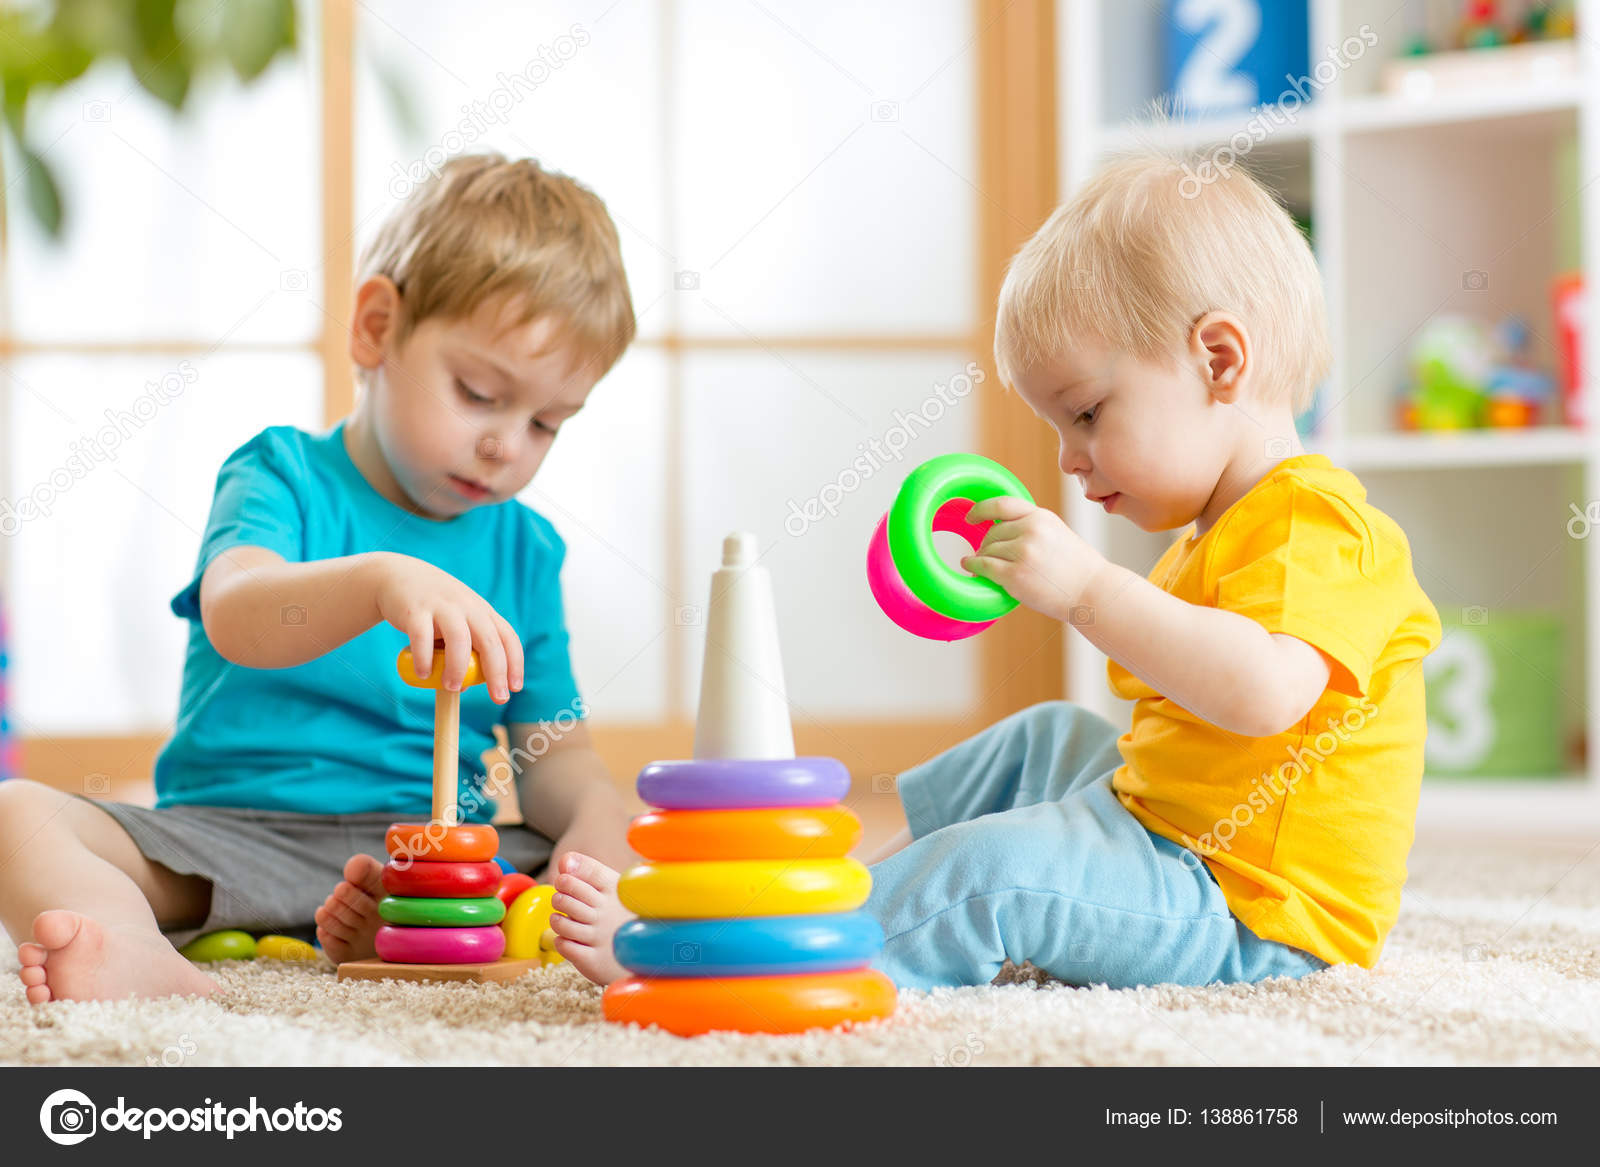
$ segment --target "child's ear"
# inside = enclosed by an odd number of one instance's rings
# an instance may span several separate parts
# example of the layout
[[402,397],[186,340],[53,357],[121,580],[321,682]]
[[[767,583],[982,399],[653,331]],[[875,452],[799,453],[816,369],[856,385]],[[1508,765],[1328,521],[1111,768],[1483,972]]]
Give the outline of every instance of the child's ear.
[[1230,313],[1217,311],[1205,314],[1195,324],[1190,336],[1190,352],[1206,385],[1216,400],[1232,403],[1238,399],[1243,381],[1249,371],[1250,357],[1250,343],[1242,323]]
[[356,291],[350,334],[350,355],[354,362],[363,369],[372,370],[380,365],[397,326],[401,304],[399,290],[391,280],[383,276],[374,276],[363,282]]

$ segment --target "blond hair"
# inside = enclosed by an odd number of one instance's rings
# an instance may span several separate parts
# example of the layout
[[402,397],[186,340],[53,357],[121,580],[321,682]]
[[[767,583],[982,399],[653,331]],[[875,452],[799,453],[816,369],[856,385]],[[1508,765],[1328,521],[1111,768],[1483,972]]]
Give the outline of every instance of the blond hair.
[[616,229],[602,201],[585,186],[530,159],[509,160],[500,154],[487,153],[454,157],[392,212],[361,256],[357,268],[358,283],[383,275],[399,287],[402,305],[396,338],[403,341],[419,323],[431,317],[460,318],[489,301],[503,300],[517,312],[519,324],[547,315],[557,320],[561,339],[574,345],[587,366],[598,365],[603,376],[634,339],[636,324]]
[[1203,157],[1143,145],[1113,157],[1023,245],[1010,264],[999,298],[995,343],[996,366],[1004,383],[1013,384],[1015,371],[1054,359],[1072,342],[1095,341],[1142,359],[1173,358],[1185,347],[1194,324],[1209,311],[1224,310],[1239,316],[1252,339],[1256,381],[1271,399],[1287,398],[1296,414],[1307,408],[1331,361],[1322,283],[1308,242],[1275,196],[1241,167],[1222,172]]

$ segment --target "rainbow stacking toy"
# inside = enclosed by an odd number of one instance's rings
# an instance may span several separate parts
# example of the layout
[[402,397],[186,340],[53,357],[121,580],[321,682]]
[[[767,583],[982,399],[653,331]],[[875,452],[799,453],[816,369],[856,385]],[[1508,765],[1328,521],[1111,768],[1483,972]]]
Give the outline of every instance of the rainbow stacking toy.
[[713,575],[694,760],[651,763],[638,776],[637,793],[652,810],[633,821],[628,842],[647,861],[629,870],[618,883],[619,898],[638,918],[619,929],[614,940],[615,957],[634,975],[612,984],[603,997],[608,1020],[652,1024],[685,1037],[717,1030],[790,1033],[886,1017],[895,1009],[896,989],[885,975],[868,967],[885,940],[877,920],[858,910],[868,897],[872,880],[865,866],[846,855],[860,839],[861,822],[839,802],[849,789],[849,773],[839,761],[822,757],[795,757],[769,580],[756,561],[755,538],[741,532],[725,539],[722,568]]
[[[460,693],[443,689],[444,654],[442,646],[436,648],[428,679],[418,677],[410,649],[403,650],[397,662],[401,677],[409,686],[436,690],[431,822],[392,825],[385,835],[389,860],[381,873],[386,896],[378,902],[382,924],[374,938],[379,959],[343,962],[338,969],[338,979],[396,979],[414,981],[504,981],[561,958],[548,948],[551,887],[534,885],[526,876],[505,876],[495,861],[499,836],[491,824],[460,824],[457,798]],[[475,652],[462,686],[463,690],[484,680]]]

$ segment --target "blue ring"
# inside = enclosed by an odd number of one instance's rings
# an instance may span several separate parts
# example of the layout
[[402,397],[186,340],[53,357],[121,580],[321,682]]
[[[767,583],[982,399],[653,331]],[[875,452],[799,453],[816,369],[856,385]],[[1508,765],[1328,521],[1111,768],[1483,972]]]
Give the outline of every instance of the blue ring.
[[499,856],[495,856],[493,861],[500,869],[503,875],[516,873],[516,867],[509,861]]
[[833,805],[849,792],[850,774],[839,760],[825,757],[803,757],[782,759],[703,759],[657,762],[646,765],[637,779],[637,793],[646,804],[663,809],[744,809],[772,807]]
[[680,978],[775,975],[848,970],[867,966],[883,947],[884,933],[876,918],[860,911],[837,914],[697,920],[632,920],[616,931],[612,947],[619,962],[635,975]]

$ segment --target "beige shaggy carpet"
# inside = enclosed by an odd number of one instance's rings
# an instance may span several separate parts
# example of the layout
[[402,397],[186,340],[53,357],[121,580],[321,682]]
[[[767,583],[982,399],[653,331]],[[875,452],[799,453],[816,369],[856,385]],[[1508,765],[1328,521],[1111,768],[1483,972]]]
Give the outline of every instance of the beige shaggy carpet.
[[509,986],[428,986],[336,982],[330,968],[262,961],[214,966],[228,999],[26,1005],[18,980],[14,946],[0,947],[0,1064],[325,1065],[1223,1065],[1600,1064],[1600,845],[1469,845],[1431,841],[1415,848],[1403,914],[1377,970],[1336,967],[1301,981],[1214,988],[1080,989],[1040,982],[1008,970],[996,986],[903,994],[895,1017],[857,1030],[781,1037],[717,1034],[691,1040],[603,1022],[598,991],[565,966],[535,974]]

